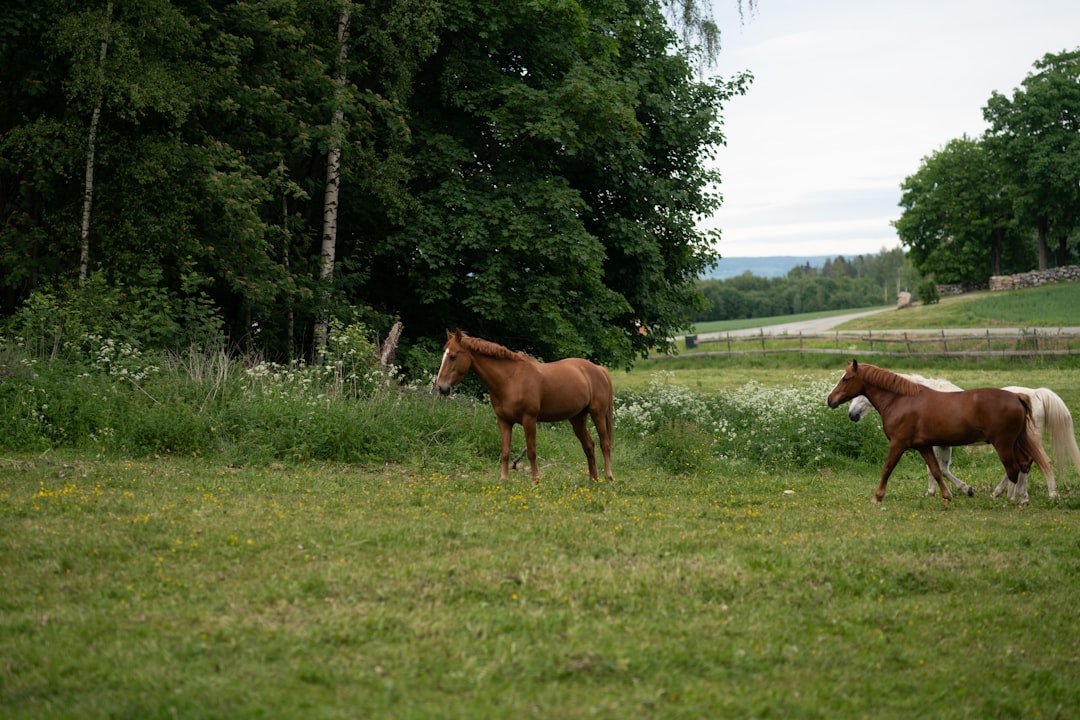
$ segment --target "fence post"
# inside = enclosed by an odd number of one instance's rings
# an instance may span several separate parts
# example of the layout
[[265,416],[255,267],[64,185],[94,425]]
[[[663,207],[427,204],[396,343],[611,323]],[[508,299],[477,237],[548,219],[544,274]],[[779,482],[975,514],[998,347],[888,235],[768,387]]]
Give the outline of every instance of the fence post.
[[941,332],[943,348],[943,353],[948,353],[948,348],[946,336],[944,328]]
[[760,338],[762,350],[763,354],[766,348],[765,345],[765,339],[764,328],[759,329],[760,334]]

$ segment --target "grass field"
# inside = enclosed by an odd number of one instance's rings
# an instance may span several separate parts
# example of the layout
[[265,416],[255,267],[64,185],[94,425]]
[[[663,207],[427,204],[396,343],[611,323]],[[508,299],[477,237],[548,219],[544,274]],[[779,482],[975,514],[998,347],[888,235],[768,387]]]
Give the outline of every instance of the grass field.
[[[846,322],[837,328],[845,330],[880,330],[929,328],[1042,327],[1080,327],[1080,283],[1061,283],[1003,293],[987,292],[945,297],[938,303],[878,313]],[[710,333],[731,331],[853,313],[879,308],[869,307],[787,316],[696,323],[693,328],[694,333]]]
[[[1074,468],[1057,468],[1062,499],[1051,502],[1037,472],[1026,509],[988,495],[1003,471],[987,447],[958,449],[952,466],[977,492],[950,504],[925,496],[925,469],[914,455],[900,461],[883,506],[870,504],[886,446],[876,416],[856,425],[822,399],[842,367],[836,358],[784,357],[751,359],[699,358],[643,362],[630,373],[613,372],[618,397],[613,484],[591,482],[568,424],[540,427],[541,484],[532,485],[526,469],[498,482],[498,436],[490,408],[464,397],[433,400],[424,393],[306,402],[313,389],[218,372],[207,387],[167,377],[111,386],[91,375],[69,386],[46,374],[12,373],[0,393],[4,414],[20,412],[51,445],[5,452],[0,461],[0,714],[5,718],[503,718],[715,718],[1074,717],[1080,707],[1080,630],[1073,607],[1080,588],[1080,480]],[[1080,368],[1074,358],[985,362],[931,361],[902,368],[967,385],[1045,385],[1080,406]],[[38,398],[28,412],[21,395],[24,382]],[[93,421],[102,424],[94,438],[77,438]]]

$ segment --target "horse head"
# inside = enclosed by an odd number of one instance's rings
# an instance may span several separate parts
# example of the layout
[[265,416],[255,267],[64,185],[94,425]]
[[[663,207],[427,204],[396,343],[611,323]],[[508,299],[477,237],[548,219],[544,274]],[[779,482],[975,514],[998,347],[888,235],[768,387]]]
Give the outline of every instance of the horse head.
[[868,398],[864,395],[860,395],[852,400],[848,410],[849,419],[853,422],[859,422],[868,411],[873,407]]
[[463,334],[459,328],[453,332],[446,330],[447,338],[441,363],[432,394],[437,392],[442,395],[449,395],[453,386],[459,383],[472,366],[472,358],[471,354],[462,341]]
[[864,394],[864,382],[858,372],[859,367],[857,360],[852,360],[847,366],[842,377],[837,384],[830,392],[827,397],[828,407],[834,408],[856,397]]

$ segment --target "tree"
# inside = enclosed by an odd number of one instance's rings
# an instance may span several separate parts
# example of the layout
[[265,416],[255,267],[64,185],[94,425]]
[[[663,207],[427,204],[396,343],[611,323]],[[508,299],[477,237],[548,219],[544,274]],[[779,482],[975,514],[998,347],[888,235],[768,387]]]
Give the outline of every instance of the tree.
[[710,148],[722,141],[718,112],[723,101],[744,85],[695,81],[687,58],[671,51],[675,39],[653,1],[560,3],[557,11],[546,4],[447,2],[439,48],[418,73],[410,107],[415,177],[409,186],[419,208],[408,224],[396,230],[370,261],[373,280],[363,295],[403,320],[412,332],[437,337],[444,326],[458,326],[544,357],[583,355],[606,362],[629,363],[635,354],[666,345],[696,297],[694,278],[712,262],[711,239],[697,231],[693,220],[715,208],[720,199],[709,189],[716,176],[704,164]]
[[338,212],[340,192],[340,169],[342,146],[344,141],[342,136],[345,112],[342,106],[346,84],[346,63],[351,5],[347,0],[342,5],[336,33],[339,47],[334,78],[334,105],[332,113],[324,195],[320,270],[319,277],[323,307],[315,325],[315,342],[317,354],[321,355],[325,349],[327,340],[327,300],[330,295],[336,251]]
[[1057,262],[1064,265],[1068,259],[1067,237],[1080,223],[1080,109],[1080,49],[1072,51],[1046,55],[1035,63],[1035,72],[1029,74],[1010,98],[995,91],[982,112],[990,127],[985,137],[993,152],[1007,166],[1017,214],[1027,226],[1035,228],[1038,234],[1038,268],[1045,269],[1048,265],[1049,253],[1048,238],[1052,232],[1059,238]]
[[918,171],[902,183],[901,216],[894,223],[901,241],[909,250],[911,259],[924,275],[933,275],[938,282],[983,282],[992,274],[1001,274],[1003,254],[1020,241],[1013,222],[1012,205],[999,165],[981,140],[972,139],[966,136],[948,142],[942,149],[923,159]]

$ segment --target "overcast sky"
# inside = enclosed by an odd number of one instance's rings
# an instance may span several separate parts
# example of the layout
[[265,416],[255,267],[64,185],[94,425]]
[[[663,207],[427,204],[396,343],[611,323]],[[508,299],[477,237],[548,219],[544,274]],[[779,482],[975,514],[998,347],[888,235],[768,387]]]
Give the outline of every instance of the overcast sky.
[[746,96],[732,98],[724,109],[726,146],[718,151],[716,162],[722,174],[723,208],[703,225],[723,230],[718,250],[725,257],[872,254],[900,245],[890,222],[899,216],[900,183],[919,169],[920,160],[964,134],[978,138],[986,128],[981,112],[993,90],[1010,96],[1043,55],[1080,48],[1080,0],[905,0],[899,3],[869,0],[758,0],[757,9],[740,24],[736,0],[714,0],[715,15],[722,31],[722,48],[715,73],[728,78],[744,68],[756,76]]

